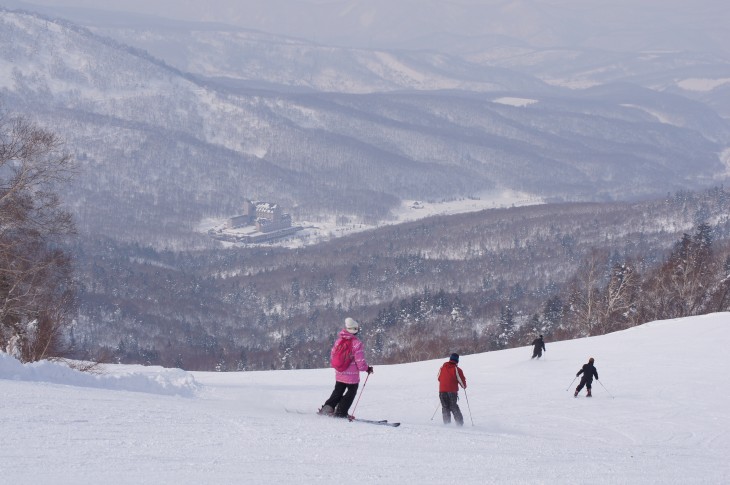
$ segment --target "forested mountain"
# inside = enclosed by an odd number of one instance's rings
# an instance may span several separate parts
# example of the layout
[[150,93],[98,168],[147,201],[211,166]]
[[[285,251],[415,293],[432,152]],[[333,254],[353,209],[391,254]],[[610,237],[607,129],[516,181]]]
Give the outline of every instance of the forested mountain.
[[[482,91],[501,84],[507,76],[513,80],[510,89],[532,83],[527,77],[517,77],[517,72],[534,76],[549,84],[582,88],[614,82],[628,82],[659,91],[673,92],[708,104],[725,116],[730,116],[727,92],[730,87],[730,46],[725,20],[730,14],[730,7],[722,0],[704,0],[690,4],[680,0],[660,2],[594,1],[588,9],[579,1],[534,0],[517,2],[486,1],[432,2],[421,0],[357,0],[340,4],[313,0],[292,2],[288,0],[246,3],[219,1],[201,8],[198,4],[167,1],[127,2],[120,6],[97,0],[80,9],[52,5],[63,1],[46,0],[32,6],[51,15],[68,18],[95,31],[144,50],[178,68],[199,75],[244,80],[251,85],[279,84],[342,92],[369,92],[373,90],[455,88]],[[25,5],[21,0],[4,0],[11,5]],[[501,74],[495,67],[510,70]]]
[[[466,352],[516,345],[532,330],[573,337],[634,323],[649,313],[644,297],[694,251],[712,263],[703,297],[693,297],[693,311],[723,306],[721,268],[727,229],[728,196],[720,186],[728,176],[730,128],[715,94],[693,99],[646,83],[628,82],[638,71],[577,91],[546,82],[555,72],[506,69],[477,56],[469,58],[444,53],[323,47],[314,43],[249,31],[164,33],[163,43],[182,41],[190,50],[176,65],[107,35],[114,29],[93,31],[66,20],[0,8],[0,104],[8,113],[21,115],[61,136],[80,168],[71,189],[62,194],[80,229],[75,248],[80,309],[70,340],[73,355],[180,366],[191,369],[260,369],[324,366],[331,337],[347,314],[360,319],[379,363],[433,357],[449,342]],[[205,223],[239,214],[244,198],[276,201],[297,220],[340,221],[372,227],[394,219],[394,210],[407,200],[487,199],[507,189],[550,204],[433,218],[364,232],[310,247],[224,247],[205,235]],[[635,281],[627,308],[603,305],[603,316],[579,313],[581,299],[609,294],[616,282]],[[203,64],[207,44],[218,45],[208,65]],[[583,280],[581,269],[599,268]],[[654,76],[661,61],[646,70]]]
[[[229,89],[191,77],[139,51],[65,22],[4,10],[0,18],[2,76],[0,90],[5,109],[22,112],[59,132],[84,168],[70,197],[82,231],[160,247],[200,246],[206,242],[193,231],[206,217],[226,217],[236,214],[244,196],[276,200],[291,210],[294,219],[344,215],[366,222],[381,220],[403,199],[440,200],[453,197],[480,196],[493,190],[514,189],[545,198],[569,200],[605,200],[642,196],[713,185],[726,173],[720,156],[730,139],[728,123],[703,104],[630,85],[617,85],[585,91],[524,91],[520,89],[490,93],[416,91],[366,94],[293,93],[245,88]],[[528,100],[520,107],[503,100]]]
[[[434,358],[450,347],[473,352],[526,344],[535,331],[564,338],[599,333],[609,328],[625,328],[651,311],[665,318],[676,315],[669,304],[642,303],[638,293],[652,294],[656,274],[685,234],[694,235],[699,224],[706,224],[716,260],[721,261],[728,253],[730,194],[720,188],[702,194],[678,193],[656,201],[636,203],[572,203],[493,210],[447,217],[441,216],[353,235],[303,249],[257,248],[205,251],[161,252],[103,240],[84,248],[81,289],[81,317],[75,329],[75,346],[80,355],[92,355],[103,344],[108,358],[179,366],[185,368],[254,369],[326,366],[332,339],[346,316],[354,316],[362,323],[364,338],[378,363]],[[624,280],[637,293],[621,301],[629,306],[615,314],[617,301],[603,307],[598,294],[610,282],[617,283],[617,267],[632,274]],[[701,304],[694,311],[727,306],[730,302],[713,300],[727,268],[707,265]],[[609,313],[596,319],[581,312],[580,291],[590,292],[597,308]],[[694,298],[687,289],[679,300]],[[595,271],[586,277],[589,266]]]
[[183,71],[222,82],[231,87],[253,87],[359,94],[405,90],[454,90],[480,92],[495,92],[514,90],[536,93],[551,92],[550,87],[535,77],[520,72],[468,61],[462,57],[439,52],[418,50],[378,50],[322,45],[307,41],[227,26],[170,22],[162,26],[136,27],[90,27],[93,31],[146,51]]
[[730,86],[730,53],[683,50],[622,50],[584,46],[534,46],[506,37],[483,39],[467,37],[457,41],[443,52],[444,44],[434,41],[431,51],[422,48],[404,49],[369,49],[349,47],[336,47],[224,25],[169,21],[152,25],[135,18],[112,25],[88,20],[90,30],[148,52],[181,70],[231,86],[270,87],[348,93],[365,93],[412,89],[425,90],[457,90],[479,92],[519,91],[531,93],[551,93],[549,85],[581,89],[613,83],[630,83],[659,92],[676,94],[705,103],[726,117],[730,116],[726,93]]

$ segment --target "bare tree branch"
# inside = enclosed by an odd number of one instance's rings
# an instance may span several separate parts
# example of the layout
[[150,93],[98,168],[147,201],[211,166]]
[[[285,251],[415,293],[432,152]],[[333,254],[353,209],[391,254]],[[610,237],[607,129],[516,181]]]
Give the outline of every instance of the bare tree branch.
[[55,191],[57,184],[67,182],[75,175],[76,166],[71,156],[63,151],[63,144],[56,135],[32,124],[20,117],[0,116],[0,348],[11,346],[21,360],[31,361],[57,354],[61,347],[63,329],[70,321],[70,311],[74,303],[71,259],[61,248],[67,238],[76,232],[71,215],[62,208],[59,198]]

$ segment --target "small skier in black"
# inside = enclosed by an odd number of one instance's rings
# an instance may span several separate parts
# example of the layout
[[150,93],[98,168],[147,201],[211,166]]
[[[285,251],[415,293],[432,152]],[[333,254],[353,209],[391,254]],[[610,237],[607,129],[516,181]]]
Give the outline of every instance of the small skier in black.
[[537,358],[539,359],[542,355],[542,351],[546,351],[545,344],[543,339],[543,335],[539,335],[539,337],[534,340],[532,344],[534,348],[533,352],[532,359]]
[[597,381],[598,377],[597,371],[593,364],[594,362],[594,358],[590,357],[588,363],[583,365],[580,371],[576,375],[576,377],[583,373],[581,380],[574,393],[574,397],[578,397],[577,396],[581,389],[585,386],[587,390],[587,398],[592,396],[591,392],[592,382],[594,376]]

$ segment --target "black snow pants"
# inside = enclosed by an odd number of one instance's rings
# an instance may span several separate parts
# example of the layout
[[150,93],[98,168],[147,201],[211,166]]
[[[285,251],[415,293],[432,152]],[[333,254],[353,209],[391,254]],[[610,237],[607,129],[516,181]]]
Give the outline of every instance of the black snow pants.
[[324,404],[328,405],[335,409],[334,416],[343,418],[348,416],[348,411],[354,400],[359,384],[348,384],[337,381],[330,397]]
[[450,424],[451,420],[451,414],[453,413],[456,424],[462,426],[464,422],[463,416],[457,403],[458,399],[458,392],[440,392],[439,397],[442,407],[443,424]]
[[575,392],[578,393],[584,386],[586,387],[588,391],[590,391],[592,387],[592,380],[593,380],[592,376],[590,376],[584,375],[581,379],[581,380]]

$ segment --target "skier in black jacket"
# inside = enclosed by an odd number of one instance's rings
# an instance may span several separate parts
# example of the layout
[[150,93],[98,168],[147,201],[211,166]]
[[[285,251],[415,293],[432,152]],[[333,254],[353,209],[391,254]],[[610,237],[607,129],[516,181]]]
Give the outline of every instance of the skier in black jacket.
[[539,335],[539,337],[535,339],[532,343],[532,344],[534,348],[532,357],[533,359],[537,357],[538,359],[542,356],[542,352],[546,350],[543,338],[543,335]]
[[593,364],[594,364],[594,358],[590,357],[588,363],[583,365],[580,371],[576,375],[576,377],[583,373],[581,380],[574,393],[574,397],[578,397],[577,396],[581,389],[585,386],[587,390],[587,397],[592,397],[591,393],[592,381],[594,377],[598,381],[598,376],[597,371]]

